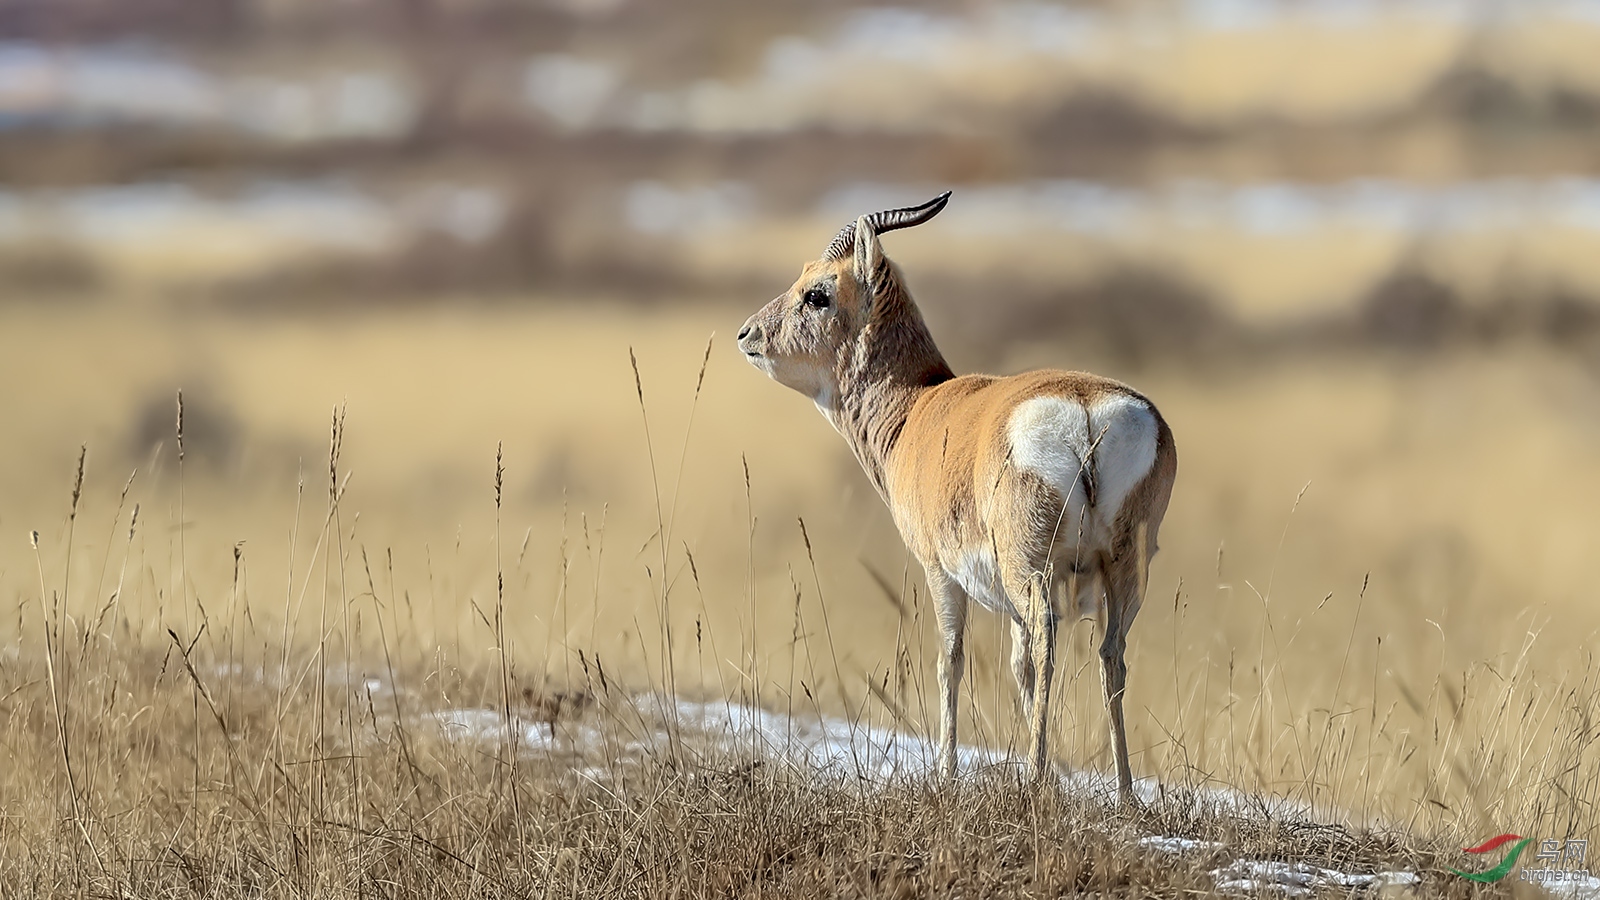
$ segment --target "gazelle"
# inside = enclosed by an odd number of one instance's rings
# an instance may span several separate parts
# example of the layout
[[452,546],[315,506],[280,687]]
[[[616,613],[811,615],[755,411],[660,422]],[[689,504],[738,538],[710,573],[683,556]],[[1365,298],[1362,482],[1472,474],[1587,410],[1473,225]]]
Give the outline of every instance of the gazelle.
[[1132,780],[1123,717],[1126,636],[1142,601],[1149,566],[1176,474],[1176,447],[1168,426],[1148,399],[1121,383],[1081,372],[1041,370],[1011,376],[953,375],[906,287],[901,270],[884,255],[879,234],[924,223],[945,208],[949,191],[921,205],[862,216],[836,234],[821,259],[806,264],[794,286],[748,318],[737,338],[749,362],[775,380],[810,397],[852,449],[924,570],[943,638],[938,670],[942,706],[938,764],[942,775],[953,776],[956,765],[957,700],[964,662],[964,633],[969,598],[1012,618],[1012,667],[1029,730],[1029,771],[1035,779],[1047,772],[1047,728],[1058,598],[1088,612],[1103,606],[1105,619],[1100,654],[1120,800],[1131,801]]

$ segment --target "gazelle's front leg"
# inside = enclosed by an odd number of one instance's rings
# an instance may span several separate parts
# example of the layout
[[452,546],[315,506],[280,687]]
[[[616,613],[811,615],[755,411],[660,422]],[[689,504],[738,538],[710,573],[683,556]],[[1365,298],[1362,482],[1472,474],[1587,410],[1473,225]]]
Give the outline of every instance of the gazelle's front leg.
[[960,684],[964,669],[964,638],[968,601],[966,593],[937,565],[926,566],[927,581],[937,616],[941,638],[941,652],[937,663],[941,702],[938,770],[943,777],[952,778],[956,771],[957,710]]

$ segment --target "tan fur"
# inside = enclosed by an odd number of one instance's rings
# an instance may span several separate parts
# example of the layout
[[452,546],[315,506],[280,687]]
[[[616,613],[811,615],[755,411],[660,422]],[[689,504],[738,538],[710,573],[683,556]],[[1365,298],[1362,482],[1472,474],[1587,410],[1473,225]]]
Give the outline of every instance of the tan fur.
[[[1150,402],[1123,384],[1086,373],[1044,370],[1006,377],[954,376],[934,343],[896,267],[885,256],[866,216],[856,221],[854,256],[809,262],[791,289],[749,318],[738,343],[752,363],[775,379],[810,396],[846,440],[890,510],[909,548],[923,565],[939,617],[942,634],[940,768],[948,776],[955,770],[956,715],[969,593],[1013,618],[1013,670],[1030,730],[1029,770],[1037,777],[1047,771],[1046,738],[1057,604],[1067,600],[1106,613],[1100,655],[1120,798],[1131,800],[1131,776],[1123,717],[1126,635],[1142,601],[1149,563],[1176,474],[1177,459],[1172,433]],[[1099,444],[1109,436],[1131,439],[1139,453],[1150,449],[1136,439],[1146,416],[1154,421],[1152,461],[1114,510],[1101,508],[1100,472],[1124,479],[1129,458],[1107,459]],[[1048,429],[1016,414],[1019,407],[1037,398],[1058,398],[1034,409],[1061,412],[1068,427],[1081,417],[1088,438],[1075,453],[1070,442],[1055,456]],[[1049,464],[1069,477],[1057,484],[1017,461],[1025,448],[1031,465]],[[826,309],[805,301],[814,290],[826,293]],[[1097,409],[1118,420],[1094,428]]]

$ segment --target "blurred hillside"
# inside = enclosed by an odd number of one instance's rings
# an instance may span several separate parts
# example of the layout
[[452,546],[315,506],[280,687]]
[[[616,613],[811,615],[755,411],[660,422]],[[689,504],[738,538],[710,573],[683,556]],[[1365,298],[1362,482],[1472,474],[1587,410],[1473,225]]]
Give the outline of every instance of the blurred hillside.
[[851,3],[593,0],[212,0],[7,0],[0,12],[0,290],[11,299],[112,294],[270,309],[411,301],[444,293],[553,289],[562,293],[749,300],[774,293],[850,216],[956,188],[950,214],[893,248],[938,322],[966,328],[978,344],[1021,335],[1088,336],[1126,350],[1278,345],[1307,339],[1422,344],[1523,335],[1587,344],[1600,319],[1600,189],[1593,133],[1600,114],[1600,2],[1173,0],[1167,2],[943,3],[898,7]]

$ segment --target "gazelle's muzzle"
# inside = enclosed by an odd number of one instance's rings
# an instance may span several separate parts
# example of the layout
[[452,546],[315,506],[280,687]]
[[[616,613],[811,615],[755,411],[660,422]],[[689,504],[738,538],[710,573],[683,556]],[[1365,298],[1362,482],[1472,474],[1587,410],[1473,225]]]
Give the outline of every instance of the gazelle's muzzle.
[[751,363],[755,363],[764,355],[766,334],[754,315],[744,323],[737,337],[738,347]]

